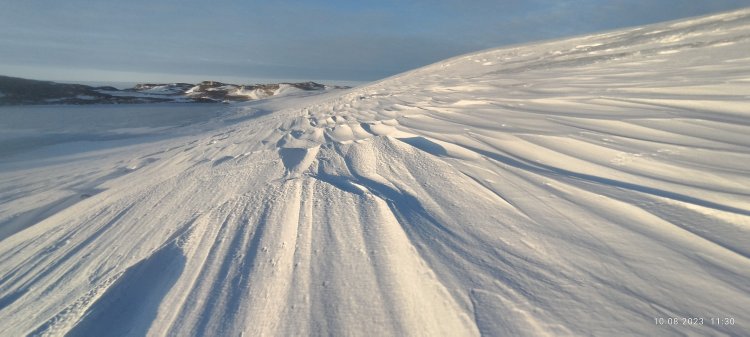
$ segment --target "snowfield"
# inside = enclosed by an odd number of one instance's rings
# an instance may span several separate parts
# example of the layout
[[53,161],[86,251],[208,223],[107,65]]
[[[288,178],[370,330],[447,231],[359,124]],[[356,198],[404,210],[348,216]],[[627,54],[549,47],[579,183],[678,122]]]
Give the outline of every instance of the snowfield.
[[290,96],[227,107],[236,111],[205,124],[167,130],[157,139],[50,153],[38,148],[0,160],[0,336],[284,336],[307,335],[366,336],[658,336],[707,335],[750,336],[750,9],[712,16],[464,55],[348,91],[311,96]]

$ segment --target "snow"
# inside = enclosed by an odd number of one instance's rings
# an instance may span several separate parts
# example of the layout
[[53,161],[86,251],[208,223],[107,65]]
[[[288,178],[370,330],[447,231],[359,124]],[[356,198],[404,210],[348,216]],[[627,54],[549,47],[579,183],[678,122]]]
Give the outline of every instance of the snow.
[[201,87],[200,85],[196,85],[192,87],[185,92],[186,94],[199,93],[200,93],[201,89]]
[[139,90],[139,92],[147,94],[168,95],[180,93],[182,92],[182,88],[172,85],[159,85],[147,89],[141,90]]
[[[65,152],[76,151],[75,147],[69,147],[69,143],[74,142],[79,146],[86,144],[96,146],[107,146],[109,141],[132,139],[136,136],[159,136],[164,134],[164,130],[171,129],[184,125],[195,125],[205,123],[216,117],[228,113],[220,107],[212,107],[197,103],[161,103],[155,104],[84,105],[50,105],[28,106],[8,106],[0,107],[0,157],[6,158],[7,162],[18,161],[18,157],[6,157],[11,155],[15,155],[33,159],[40,156],[48,156],[57,152]],[[44,155],[33,151],[38,149],[45,150]]]
[[292,94],[301,92],[302,90],[293,86],[289,84],[284,83],[280,83],[282,84],[279,84],[279,88],[275,91],[273,95],[276,96],[280,96]]
[[234,96],[245,96],[251,99],[256,100],[265,98],[269,97],[274,94],[266,92],[266,90],[258,88],[259,89],[249,89],[249,90],[244,87],[234,87],[229,91],[229,95]]
[[299,89],[289,84],[281,83],[278,89],[271,91],[261,88],[251,89],[247,89],[243,86],[239,87],[235,87],[229,88],[229,96],[245,96],[249,98],[254,100],[263,99],[273,96],[274,97],[280,97],[288,95],[296,95],[303,94],[304,90]]
[[[380,335],[472,336],[689,335],[750,336],[750,189],[750,57],[750,9],[707,17],[464,55],[344,92],[289,96],[231,105],[213,121],[160,131],[160,137],[81,148],[74,143],[52,155],[35,146],[0,162],[0,335],[149,335],[153,336]],[[702,325],[654,324],[658,317],[703,317]],[[736,325],[716,325],[710,317],[733,317]]]

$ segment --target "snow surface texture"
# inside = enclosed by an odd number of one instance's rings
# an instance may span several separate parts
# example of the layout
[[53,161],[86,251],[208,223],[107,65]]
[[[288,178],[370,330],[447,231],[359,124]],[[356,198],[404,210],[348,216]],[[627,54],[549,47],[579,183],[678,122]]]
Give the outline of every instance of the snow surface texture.
[[[265,336],[270,335],[407,336],[750,335],[750,33],[750,9],[720,15],[461,56],[347,92],[256,104],[221,128],[148,143],[0,165],[0,335],[137,336]],[[704,325],[656,325],[654,317],[705,317]],[[732,317],[736,325],[712,325],[709,317]]]

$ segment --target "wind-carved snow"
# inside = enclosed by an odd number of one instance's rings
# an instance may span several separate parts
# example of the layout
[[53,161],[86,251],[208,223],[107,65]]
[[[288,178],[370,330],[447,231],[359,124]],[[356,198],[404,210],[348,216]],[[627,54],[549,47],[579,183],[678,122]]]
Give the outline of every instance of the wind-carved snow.
[[[193,136],[181,135],[169,140],[102,150],[34,163],[8,163],[0,168],[0,223],[15,225],[0,238],[0,335],[125,335],[180,336],[353,335],[488,336],[635,335],[749,335],[750,309],[750,128],[750,11],[743,10],[716,16],[461,56],[340,94],[255,104],[235,123]],[[704,317],[703,325],[655,325],[657,317]],[[736,325],[712,325],[710,317],[734,317]]]

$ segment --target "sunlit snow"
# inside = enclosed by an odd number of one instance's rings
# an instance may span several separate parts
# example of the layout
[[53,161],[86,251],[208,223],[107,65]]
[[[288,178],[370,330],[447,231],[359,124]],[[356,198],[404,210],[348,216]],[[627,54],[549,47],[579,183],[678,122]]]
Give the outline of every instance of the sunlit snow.
[[[557,41],[492,50],[457,57],[358,88],[312,96],[289,95],[271,100],[220,106],[223,111],[198,123],[121,126],[125,128],[157,127],[128,133],[128,139],[86,139],[57,145],[28,147],[0,157],[0,335],[97,336],[295,336],[318,335],[353,336],[595,336],[750,335],[750,60],[750,9],[698,19],[653,25]],[[659,317],[705,317],[703,325],[656,324]],[[735,325],[712,324],[710,317],[733,317]]]

